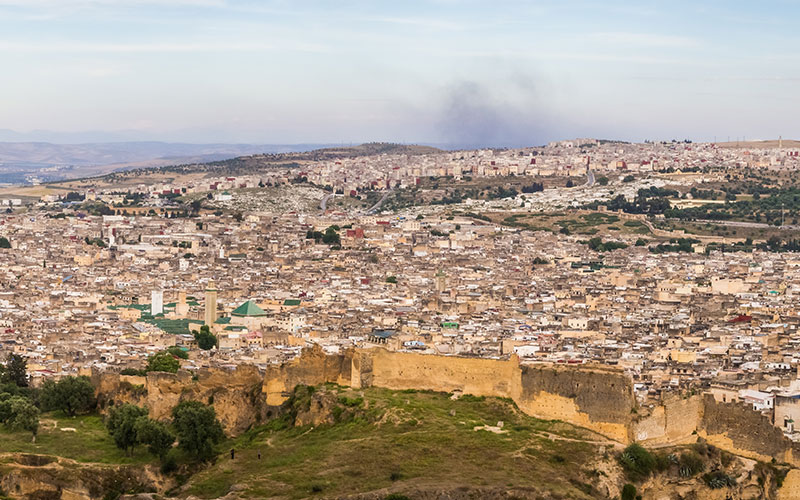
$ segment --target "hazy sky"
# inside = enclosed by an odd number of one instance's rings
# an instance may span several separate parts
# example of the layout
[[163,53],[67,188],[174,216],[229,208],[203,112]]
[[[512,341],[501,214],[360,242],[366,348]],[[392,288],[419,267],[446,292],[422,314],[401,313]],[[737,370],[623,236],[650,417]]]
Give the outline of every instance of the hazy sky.
[[335,0],[0,0],[0,130],[127,131],[119,137],[175,141],[272,143],[393,141],[434,143],[537,144],[553,139],[587,136],[633,140],[685,138],[702,139],[800,137],[800,1],[711,1]]

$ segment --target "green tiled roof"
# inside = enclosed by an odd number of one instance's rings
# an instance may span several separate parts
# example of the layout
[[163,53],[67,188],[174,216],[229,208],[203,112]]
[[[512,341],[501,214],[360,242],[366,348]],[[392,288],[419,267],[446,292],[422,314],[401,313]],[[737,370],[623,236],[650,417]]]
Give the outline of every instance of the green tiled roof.
[[283,305],[288,306],[297,306],[301,304],[301,300],[297,299],[286,299],[283,304]]
[[252,301],[248,300],[237,308],[230,314],[240,316],[265,316],[267,313]]
[[221,317],[214,322],[217,324],[229,324],[231,320],[231,318],[229,317]]

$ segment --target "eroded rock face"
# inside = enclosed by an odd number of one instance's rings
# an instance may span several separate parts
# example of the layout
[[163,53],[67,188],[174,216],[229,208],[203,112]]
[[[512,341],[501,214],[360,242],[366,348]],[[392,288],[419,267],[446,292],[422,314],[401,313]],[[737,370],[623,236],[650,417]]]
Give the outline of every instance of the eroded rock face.
[[95,373],[93,377],[97,391],[98,400],[104,409],[112,404],[130,403],[147,407],[151,418],[164,421],[171,418],[172,409],[180,402],[186,400],[193,400],[213,405],[225,432],[230,436],[237,436],[253,425],[264,420],[266,411],[263,397],[261,393],[264,376],[255,366],[242,365],[233,370],[213,369],[201,370],[195,374],[182,370],[177,373],[152,372],[142,379],[143,385],[132,384],[115,373]]
[[303,408],[298,411],[295,420],[294,426],[304,426],[308,425],[317,426],[325,424],[332,424],[335,422],[334,409],[338,407],[338,398],[334,393],[324,390],[319,390],[310,396],[310,403],[307,408]]
[[0,475],[0,489],[14,498],[28,498],[40,500],[89,500],[102,498],[110,492],[139,491],[163,491],[173,486],[172,481],[160,475],[155,467],[149,466],[115,466],[95,464],[84,464],[63,458],[25,454],[8,454],[1,457],[5,463]]

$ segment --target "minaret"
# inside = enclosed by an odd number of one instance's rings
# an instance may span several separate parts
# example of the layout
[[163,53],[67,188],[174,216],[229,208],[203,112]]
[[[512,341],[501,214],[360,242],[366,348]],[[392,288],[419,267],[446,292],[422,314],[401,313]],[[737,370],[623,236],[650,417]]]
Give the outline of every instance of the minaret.
[[211,327],[217,319],[217,291],[213,281],[209,281],[208,287],[205,291],[205,325]]
[[163,290],[151,290],[151,314],[154,316],[159,314],[163,314]]
[[782,136],[779,136],[779,149],[782,150]]

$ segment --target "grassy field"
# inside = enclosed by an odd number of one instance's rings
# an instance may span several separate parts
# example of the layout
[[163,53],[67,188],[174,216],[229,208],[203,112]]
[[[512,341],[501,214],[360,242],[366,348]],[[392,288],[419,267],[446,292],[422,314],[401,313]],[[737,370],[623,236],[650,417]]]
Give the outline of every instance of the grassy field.
[[[447,394],[423,392],[399,392],[373,388],[362,391],[330,387],[341,398],[346,398],[349,417],[330,425],[295,427],[281,419],[255,429],[229,444],[237,449],[235,460],[223,453],[214,465],[194,476],[180,494],[211,498],[225,495],[235,485],[239,493],[251,497],[309,498],[379,490],[406,493],[428,488],[492,487],[513,488],[558,495],[562,498],[592,498],[598,494],[592,485],[597,476],[591,463],[602,457],[595,436],[588,431],[562,423],[534,419],[523,414],[510,402],[502,399],[466,397],[453,401]],[[501,430],[475,430],[485,425],[496,426],[503,421]]]
[[[139,447],[130,458],[116,447],[104,425],[101,417],[97,415],[89,415],[72,418],[63,416],[59,412],[41,415],[39,432],[34,444],[30,432],[10,432],[0,426],[0,453],[17,452],[59,456],[87,463],[122,464],[140,464],[154,461],[153,457],[149,455],[144,447]],[[75,432],[63,431],[62,428],[74,428]]]
[[541,230],[555,232],[565,229],[570,233],[585,235],[602,235],[629,234],[645,235],[651,233],[646,225],[638,220],[624,220],[617,215],[597,212],[579,214],[572,212],[568,213],[558,212],[551,213],[486,213],[496,222],[515,227],[531,230]]

